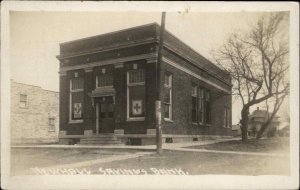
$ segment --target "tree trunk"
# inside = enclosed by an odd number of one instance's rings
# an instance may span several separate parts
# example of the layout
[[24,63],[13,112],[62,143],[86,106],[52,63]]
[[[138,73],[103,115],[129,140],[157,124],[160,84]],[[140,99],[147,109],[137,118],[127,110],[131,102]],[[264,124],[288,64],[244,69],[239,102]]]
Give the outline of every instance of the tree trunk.
[[265,130],[269,124],[269,122],[267,123],[262,124],[262,125],[260,129],[257,134],[256,139],[260,139],[262,137]]
[[249,107],[243,107],[242,112],[241,110],[241,114],[242,120],[241,118],[242,132],[242,141],[246,142],[248,139],[248,128],[249,112]]

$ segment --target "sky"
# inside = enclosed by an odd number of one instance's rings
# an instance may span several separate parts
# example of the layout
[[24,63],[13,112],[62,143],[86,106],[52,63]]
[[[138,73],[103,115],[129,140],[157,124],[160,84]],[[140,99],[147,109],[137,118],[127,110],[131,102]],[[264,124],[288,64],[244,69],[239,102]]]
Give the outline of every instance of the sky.
[[[154,22],[160,23],[160,18],[161,14],[157,12],[137,12],[133,11],[129,12],[49,12],[45,11],[29,12],[14,11],[10,13],[10,60],[11,78],[18,82],[40,86],[45,89],[55,91],[59,91],[59,77],[58,73],[59,67],[59,62],[56,58],[59,53],[59,43],[92,36]],[[253,25],[260,14],[247,12],[225,13],[210,13],[188,12],[190,13],[167,12],[166,19],[166,29],[172,33],[203,56],[213,61],[211,51],[219,48],[228,36],[235,31],[246,30]],[[241,103],[234,98],[232,111],[233,115],[233,125],[239,121],[240,117]]]

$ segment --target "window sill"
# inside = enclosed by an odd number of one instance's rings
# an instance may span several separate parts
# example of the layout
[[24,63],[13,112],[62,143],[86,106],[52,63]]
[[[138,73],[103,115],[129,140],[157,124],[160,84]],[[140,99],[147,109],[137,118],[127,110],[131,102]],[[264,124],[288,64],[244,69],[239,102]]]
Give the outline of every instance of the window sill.
[[127,118],[126,122],[127,120],[127,122],[136,121],[145,121],[145,118],[143,117],[139,117],[141,118]]
[[170,119],[166,118],[164,118],[164,121],[173,123],[174,121]]
[[83,120],[70,120],[68,124],[74,124],[83,123]]

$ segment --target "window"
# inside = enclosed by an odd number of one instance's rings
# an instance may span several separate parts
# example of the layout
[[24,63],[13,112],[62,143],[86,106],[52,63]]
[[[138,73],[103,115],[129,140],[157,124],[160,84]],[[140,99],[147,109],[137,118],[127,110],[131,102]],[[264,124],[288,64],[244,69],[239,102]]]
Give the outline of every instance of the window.
[[165,73],[164,78],[164,97],[163,101],[164,111],[164,118],[167,119],[172,120],[172,75],[168,73]]
[[97,76],[97,87],[108,87],[113,86],[113,75],[111,74],[101,74]]
[[145,71],[141,69],[137,70],[132,70],[127,73],[127,119],[144,119],[145,115]]
[[193,123],[197,123],[197,87],[196,85],[192,85],[192,121]]
[[72,121],[82,121],[83,117],[83,78],[74,78],[70,80],[70,111],[69,120]]
[[224,127],[226,128],[230,128],[230,109],[226,107],[224,107]]
[[49,126],[48,131],[55,131],[55,118],[51,117],[49,119]]
[[211,111],[210,98],[211,98],[210,96],[210,92],[208,91],[206,91],[205,96],[205,118],[206,124],[211,124]]
[[203,122],[204,118],[204,90],[203,88],[199,88],[199,93],[198,108],[198,120],[201,125],[204,121]]
[[23,94],[20,94],[20,99],[19,106],[22,108],[27,108],[28,104],[27,99],[27,95]]

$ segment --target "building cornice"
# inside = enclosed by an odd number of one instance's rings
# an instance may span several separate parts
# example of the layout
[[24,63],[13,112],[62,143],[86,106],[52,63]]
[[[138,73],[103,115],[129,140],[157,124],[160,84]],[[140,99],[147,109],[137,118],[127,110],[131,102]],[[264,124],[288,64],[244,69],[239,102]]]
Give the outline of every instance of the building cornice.
[[135,56],[131,56],[122,58],[113,59],[102,61],[93,62],[84,64],[77,65],[71,66],[61,67],[59,73],[65,74],[68,71],[82,69],[89,68],[97,66],[100,66],[112,64],[116,66],[118,66],[123,63],[126,62],[131,61],[144,59],[146,60],[150,59],[150,60],[157,57],[157,54],[155,53],[151,53],[147,54],[144,54]]
[[198,79],[218,89],[227,93],[231,93],[231,91],[226,89],[223,87],[214,82],[210,81],[210,80],[203,77],[197,74],[191,70],[184,67],[177,63],[176,63],[173,61],[165,57],[163,57],[162,60],[166,63],[186,73],[193,76]]
[[140,45],[144,45],[154,43],[158,43],[158,40],[154,38],[150,38],[150,39],[141,40],[137,41],[132,41],[119,44],[116,44],[109,46],[98,48],[90,49],[87,51],[78,52],[70,54],[60,55],[56,56],[60,61],[66,59],[74,58],[82,56],[90,55],[92,54],[101,53],[109,51],[116,50],[124,48],[132,47]]
[[[210,71],[204,67],[200,67],[196,62],[197,61],[195,61],[179,51],[177,48],[170,44],[165,42],[164,45],[164,47],[176,54],[188,61],[189,63],[195,66],[200,69],[201,69],[211,76],[226,84],[227,85],[232,86],[231,84],[225,81],[220,77],[214,74]],[[221,71],[224,72],[225,74],[225,71]],[[210,64],[212,64],[211,62]]]

